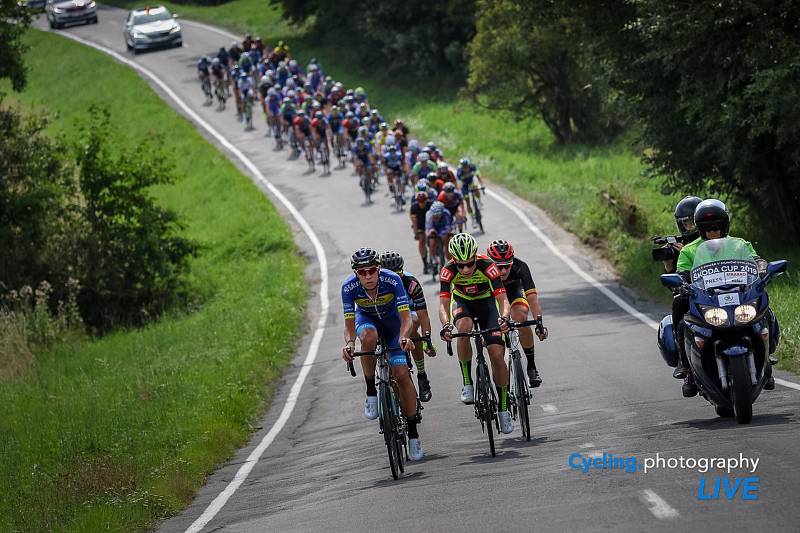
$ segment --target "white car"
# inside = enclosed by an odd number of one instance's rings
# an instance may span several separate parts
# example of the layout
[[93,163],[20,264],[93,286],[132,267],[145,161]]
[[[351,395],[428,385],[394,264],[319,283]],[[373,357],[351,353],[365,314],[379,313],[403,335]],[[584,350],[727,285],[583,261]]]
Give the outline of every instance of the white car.
[[127,17],[123,33],[127,48],[137,54],[140,50],[157,47],[182,47],[182,32],[180,24],[176,21],[177,15],[172,15],[163,5],[132,10]]
[[98,23],[96,4],[94,0],[47,0],[45,7],[45,11],[51,28],[60,28],[68,24],[81,23]]

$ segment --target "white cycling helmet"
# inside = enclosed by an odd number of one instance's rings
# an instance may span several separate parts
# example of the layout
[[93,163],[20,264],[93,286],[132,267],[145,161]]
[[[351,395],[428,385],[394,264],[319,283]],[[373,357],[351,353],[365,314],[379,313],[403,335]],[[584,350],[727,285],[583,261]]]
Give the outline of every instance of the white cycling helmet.
[[422,152],[419,156],[420,161],[425,162],[427,162],[429,159],[429,154],[425,152]]

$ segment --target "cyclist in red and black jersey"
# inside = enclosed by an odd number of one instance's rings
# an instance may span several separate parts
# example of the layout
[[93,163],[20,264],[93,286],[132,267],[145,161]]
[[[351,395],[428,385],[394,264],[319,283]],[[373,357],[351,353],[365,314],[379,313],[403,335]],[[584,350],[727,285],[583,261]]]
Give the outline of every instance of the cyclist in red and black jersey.
[[[412,334],[420,336],[420,327],[422,336],[429,336],[431,328],[424,292],[421,283],[410,273],[404,270],[404,259],[398,252],[388,251],[379,256],[382,267],[393,271],[399,275],[407,292],[413,325]],[[418,374],[419,396],[422,403],[430,400],[432,396],[431,389],[425,367],[424,354],[434,358],[436,354],[434,346],[426,341],[415,344],[412,354]]]
[[[541,322],[542,318],[542,311],[538,299],[537,290],[529,266],[524,262],[515,256],[514,248],[510,243],[504,240],[494,240],[487,249],[487,255],[492,258],[500,271],[508,299],[511,306],[511,319],[515,321],[524,321],[528,319],[529,312]],[[519,338],[527,359],[527,370],[531,387],[540,387],[542,380],[534,361],[534,337],[530,327],[519,328]],[[541,324],[536,327],[536,334],[541,342],[548,337],[548,329]]]
[[[493,380],[497,388],[498,398],[498,415],[501,431],[507,434],[513,432],[514,425],[508,410],[508,387],[509,375],[504,356],[505,350],[502,334],[508,331],[509,305],[499,271],[494,263],[489,257],[477,254],[477,242],[471,234],[459,233],[451,239],[448,248],[453,259],[445,264],[440,273],[440,298],[439,315],[442,326],[440,337],[448,342],[452,339],[451,334],[454,327],[462,334],[472,330],[474,320],[483,329],[500,326],[502,330],[482,336],[491,363]],[[470,337],[458,338],[457,347],[463,382],[461,401],[466,404],[474,404],[474,389],[471,377],[472,347]]]

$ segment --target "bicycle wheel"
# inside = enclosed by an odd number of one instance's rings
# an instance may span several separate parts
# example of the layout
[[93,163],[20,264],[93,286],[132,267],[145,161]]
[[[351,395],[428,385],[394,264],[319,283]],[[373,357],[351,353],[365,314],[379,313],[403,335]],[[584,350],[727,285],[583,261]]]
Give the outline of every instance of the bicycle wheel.
[[520,354],[517,352],[512,354],[513,364],[513,375],[515,386],[515,399],[518,418],[521,426],[523,435],[528,442],[531,437],[528,404],[529,406],[529,400],[526,386],[524,368],[523,370]]
[[399,457],[397,453],[396,436],[392,400],[389,388],[385,382],[381,382],[379,391],[381,410],[380,417],[392,476],[395,480],[399,478],[400,473],[399,461]]
[[485,362],[477,364],[477,378],[478,396],[476,404],[480,420],[486,431],[489,442],[490,450],[492,457],[496,457],[496,453],[493,429],[493,423],[494,419],[491,401],[491,392],[490,390],[491,384]]
[[479,227],[481,234],[485,233],[484,228],[482,221],[482,216],[480,208],[479,203],[474,193],[473,192],[472,199],[473,205],[473,209],[475,220]]

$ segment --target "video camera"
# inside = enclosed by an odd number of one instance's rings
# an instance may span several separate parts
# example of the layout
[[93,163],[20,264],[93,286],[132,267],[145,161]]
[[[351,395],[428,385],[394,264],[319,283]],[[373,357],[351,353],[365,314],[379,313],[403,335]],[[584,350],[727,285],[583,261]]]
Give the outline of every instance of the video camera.
[[653,261],[665,261],[677,259],[679,251],[675,249],[674,245],[679,243],[683,244],[687,244],[684,240],[683,236],[677,235],[668,235],[664,236],[656,236],[652,239],[655,247],[652,251],[652,257]]

